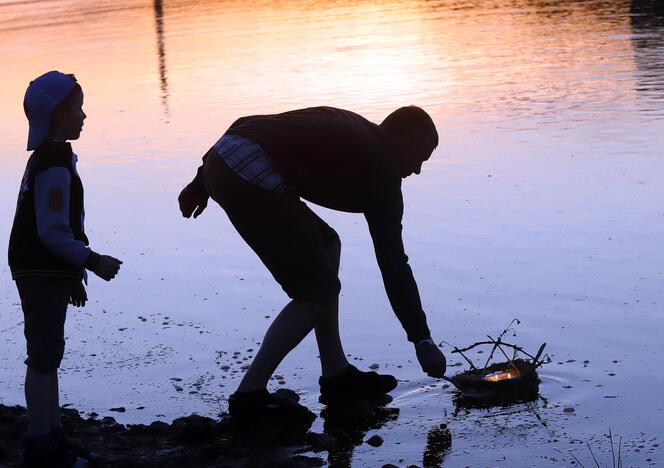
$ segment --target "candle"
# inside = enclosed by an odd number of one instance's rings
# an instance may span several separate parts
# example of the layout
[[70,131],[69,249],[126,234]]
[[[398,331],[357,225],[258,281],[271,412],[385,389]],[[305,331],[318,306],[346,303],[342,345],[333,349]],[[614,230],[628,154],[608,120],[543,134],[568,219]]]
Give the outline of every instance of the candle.
[[489,374],[483,377],[485,380],[495,382],[515,378],[520,375],[518,369],[511,369],[507,371],[500,371]]

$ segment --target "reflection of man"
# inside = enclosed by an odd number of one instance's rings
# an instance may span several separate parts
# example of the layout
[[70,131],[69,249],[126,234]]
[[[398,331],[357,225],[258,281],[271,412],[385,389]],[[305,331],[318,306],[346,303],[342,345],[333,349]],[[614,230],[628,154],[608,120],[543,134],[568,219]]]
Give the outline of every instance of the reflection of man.
[[314,213],[300,198],[339,211],[363,213],[367,221],[387,294],[393,308],[415,349],[421,368],[431,377],[443,377],[446,365],[444,355],[432,341],[417,287],[405,254],[402,239],[403,200],[400,180],[419,171],[439,142],[434,122],[422,109],[412,106],[398,109],[377,125],[352,112],[329,107],[308,108],[279,114],[243,117],[233,123],[224,135],[206,154],[195,178],[179,195],[182,216],[195,218],[204,210],[210,195],[223,208],[239,233],[260,258],[291,299],[271,325],[253,362],[229,402],[229,413],[239,423],[286,417],[291,421],[307,421],[312,415],[303,406],[291,404],[266,390],[267,382],[279,363],[311,330],[315,330],[321,361],[321,403],[330,404],[387,393],[397,386],[393,376],[360,371],[348,363],[339,338],[338,313],[340,239],[336,232]]

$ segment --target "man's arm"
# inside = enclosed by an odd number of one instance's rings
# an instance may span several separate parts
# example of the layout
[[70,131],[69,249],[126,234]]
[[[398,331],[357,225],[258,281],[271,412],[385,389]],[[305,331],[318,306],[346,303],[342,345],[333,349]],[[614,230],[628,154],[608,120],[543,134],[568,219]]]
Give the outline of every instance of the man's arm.
[[426,317],[423,310],[417,285],[404,250],[402,235],[402,226],[403,202],[399,193],[398,197],[390,197],[394,200],[384,200],[380,206],[366,212],[365,216],[373,242],[377,260],[382,276],[385,289],[392,307],[408,336],[408,340],[414,343],[430,337],[430,332],[426,322]]
[[431,377],[442,378],[446,369],[445,357],[432,340],[421,303],[419,292],[403,246],[402,230],[403,202],[400,185],[388,193],[384,193],[379,202],[375,202],[375,208],[365,212],[377,259],[387,294],[394,311],[406,331],[409,341],[414,343],[417,357],[423,371]]
[[195,219],[204,211],[207,206],[209,196],[205,187],[204,180],[204,168],[205,162],[209,155],[214,151],[214,146],[202,158],[203,164],[198,168],[195,178],[180,192],[178,199],[180,210],[184,218],[189,218],[193,215]]
[[[206,208],[209,196],[205,187],[204,180],[204,167],[206,159],[216,150],[212,147],[202,158],[202,163],[197,170],[196,176],[181,192],[178,198],[180,209],[184,217],[189,218],[193,215],[196,219]],[[228,131],[240,125],[245,121],[257,116],[246,116],[239,118],[231,124]]]

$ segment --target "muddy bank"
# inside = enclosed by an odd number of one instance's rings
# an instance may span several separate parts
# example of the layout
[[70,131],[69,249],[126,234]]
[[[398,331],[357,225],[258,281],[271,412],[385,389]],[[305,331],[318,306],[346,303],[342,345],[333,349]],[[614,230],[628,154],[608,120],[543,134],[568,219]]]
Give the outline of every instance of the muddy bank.
[[[121,425],[111,417],[83,419],[75,409],[63,409],[63,423],[71,439],[86,446],[103,457],[104,461],[100,466],[109,467],[148,467],[218,466],[257,467],[265,466],[288,467],[312,467],[324,465],[323,458],[301,455],[314,449],[316,445],[316,435],[310,434],[297,440],[271,428],[259,431],[250,438],[234,433],[226,415],[216,419],[193,415],[176,419],[172,424],[157,421],[147,425],[139,424]],[[26,412],[24,407],[0,405],[0,466],[21,466],[23,443],[23,438],[26,431]]]
[[[321,412],[324,429],[323,433],[309,432],[287,432],[277,427],[262,427],[248,434],[236,431],[232,426],[227,415],[223,414],[217,419],[195,415],[178,418],[170,424],[158,421],[147,424],[119,424],[111,416],[82,418],[77,410],[63,408],[63,422],[67,433],[72,440],[89,448],[103,457],[102,467],[145,467],[149,466],[170,467],[196,466],[265,467],[291,467],[350,466],[355,447],[364,444],[379,448],[384,440],[373,431],[398,418],[399,409],[384,406],[392,400],[388,395],[379,400],[358,402],[348,407],[332,411],[328,407]],[[24,435],[26,431],[26,412],[24,407],[0,405],[0,466],[20,466]],[[424,466],[439,466],[451,445],[451,436],[446,426],[442,425],[428,434]]]

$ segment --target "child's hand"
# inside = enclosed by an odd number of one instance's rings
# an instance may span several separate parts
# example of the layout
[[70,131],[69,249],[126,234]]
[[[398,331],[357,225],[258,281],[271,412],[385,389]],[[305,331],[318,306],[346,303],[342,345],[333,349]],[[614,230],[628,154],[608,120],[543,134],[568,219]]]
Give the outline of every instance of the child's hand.
[[196,218],[203,212],[207,205],[209,196],[201,194],[199,190],[195,190],[190,183],[181,192],[178,198],[179,206],[183,217],[190,218],[193,212],[193,217]]
[[120,266],[123,262],[113,257],[106,255],[100,255],[96,265],[92,270],[96,275],[105,280],[109,281],[115,277],[119,270]]
[[84,307],[88,299],[86,291],[84,286],[82,282],[78,282],[73,285],[70,294],[70,303],[76,307]]
[[419,342],[415,345],[417,358],[424,372],[429,376],[435,378],[443,378],[446,368],[446,360],[444,355],[432,340],[431,338]]

